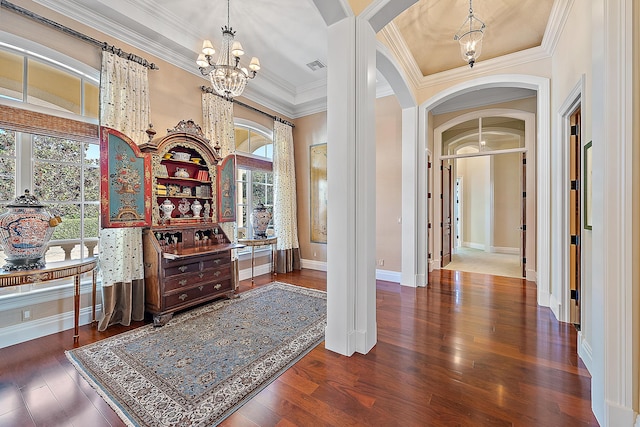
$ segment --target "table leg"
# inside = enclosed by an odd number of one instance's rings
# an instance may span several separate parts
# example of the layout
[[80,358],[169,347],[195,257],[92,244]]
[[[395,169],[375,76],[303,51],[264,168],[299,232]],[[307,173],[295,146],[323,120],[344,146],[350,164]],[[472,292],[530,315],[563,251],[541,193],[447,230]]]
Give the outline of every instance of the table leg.
[[252,287],[254,284],[254,246],[251,246],[251,281]]
[[74,338],[74,343],[78,342],[79,338],[79,321],[80,299],[80,274],[76,274],[74,277]]
[[274,280],[275,280],[275,276],[277,276],[276,265],[277,267],[277,246],[276,244],[272,244],[272,260],[273,264],[272,268]]
[[97,272],[95,268],[92,272],[92,323],[93,323],[97,322],[96,317],[96,278]]

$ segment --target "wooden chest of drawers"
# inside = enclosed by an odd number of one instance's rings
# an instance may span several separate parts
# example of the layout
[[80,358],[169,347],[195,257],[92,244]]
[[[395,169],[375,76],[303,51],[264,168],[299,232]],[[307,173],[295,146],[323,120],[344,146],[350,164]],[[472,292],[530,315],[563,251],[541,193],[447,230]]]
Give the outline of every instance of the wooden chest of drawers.
[[[233,245],[216,223],[203,224],[146,229],[143,234],[145,273],[146,310],[153,315],[154,325],[161,326],[170,320],[174,312],[223,296],[233,297],[237,280],[231,258],[231,250],[243,245]],[[196,236],[220,236],[206,240],[207,244]]]

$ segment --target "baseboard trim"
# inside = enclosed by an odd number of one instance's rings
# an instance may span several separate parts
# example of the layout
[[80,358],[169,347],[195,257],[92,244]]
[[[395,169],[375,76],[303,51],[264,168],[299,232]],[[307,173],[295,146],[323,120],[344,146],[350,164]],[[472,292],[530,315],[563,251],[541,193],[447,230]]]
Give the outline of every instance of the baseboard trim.
[[301,259],[301,267],[307,269],[317,270],[322,271],[327,271],[327,263],[324,261],[320,261],[304,259]]
[[492,253],[511,254],[519,255],[520,253],[520,248],[516,247],[503,247],[493,246],[489,248]]
[[[0,348],[6,347],[67,330],[74,328],[74,311],[69,311],[62,313],[47,317],[23,322],[0,329]],[[84,307],[80,309],[79,325],[85,325],[91,323],[92,311],[92,307]],[[96,313],[102,313],[101,305],[96,305]]]
[[391,282],[397,283],[401,283],[401,273],[399,272],[392,271],[386,270],[376,269],[376,280],[386,281]]
[[562,307],[560,303],[554,295],[550,295],[550,308],[552,312],[558,321],[564,322],[567,320],[563,318],[562,313]]
[[[267,274],[271,273],[272,269],[272,265],[270,262],[266,264],[256,265],[254,268],[254,277],[261,276],[259,275]],[[239,270],[239,281],[251,279],[251,267]]]
[[578,355],[582,360],[585,366],[590,373],[592,373],[592,365],[593,361],[592,356],[592,351],[591,347],[580,330],[577,335],[577,343]]
[[464,247],[473,248],[471,249],[485,250],[485,245],[483,244],[471,242],[463,242],[462,245]]

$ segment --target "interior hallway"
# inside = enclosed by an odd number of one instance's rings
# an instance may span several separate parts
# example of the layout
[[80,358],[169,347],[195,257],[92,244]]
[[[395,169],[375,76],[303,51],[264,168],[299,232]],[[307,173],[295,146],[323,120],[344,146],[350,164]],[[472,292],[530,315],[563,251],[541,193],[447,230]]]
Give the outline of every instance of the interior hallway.
[[458,247],[452,255],[452,261],[443,269],[450,270],[488,274],[499,276],[518,278],[523,278],[522,273],[522,267],[520,263],[518,254],[489,253],[482,250],[465,247]]

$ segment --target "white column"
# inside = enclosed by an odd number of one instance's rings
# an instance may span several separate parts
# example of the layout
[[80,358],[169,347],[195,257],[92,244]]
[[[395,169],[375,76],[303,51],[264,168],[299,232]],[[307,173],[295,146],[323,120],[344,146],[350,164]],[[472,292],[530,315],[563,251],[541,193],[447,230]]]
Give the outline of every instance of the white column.
[[328,189],[327,286],[328,308],[325,348],[350,357],[355,351],[366,354],[377,342],[376,320],[375,239],[375,140],[374,111],[376,74],[375,57],[376,40],[374,32],[368,22],[356,17],[348,17],[328,26],[329,55],[328,62],[328,107],[327,111],[328,155],[327,169]]
[[592,285],[593,339],[592,410],[602,426],[633,426],[637,412],[639,328],[634,310],[638,309],[637,291],[639,285],[634,280],[634,265],[639,261],[633,239],[638,227],[637,207],[633,206],[633,197],[639,183],[633,181],[634,157],[633,126],[633,61],[632,57],[633,7],[637,0],[593,0],[592,7],[593,40],[592,45],[592,132],[593,150],[592,194],[593,244]]
[[425,177],[426,163],[426,151],[420,148],[418,134],[418,107],[411,107],[402,109],[402,235],[401,284],[405,286],[426,286],[427,276],[426,272],[427,264],[426,220],[427,216],[426,207],[426,201],[427,185]]

